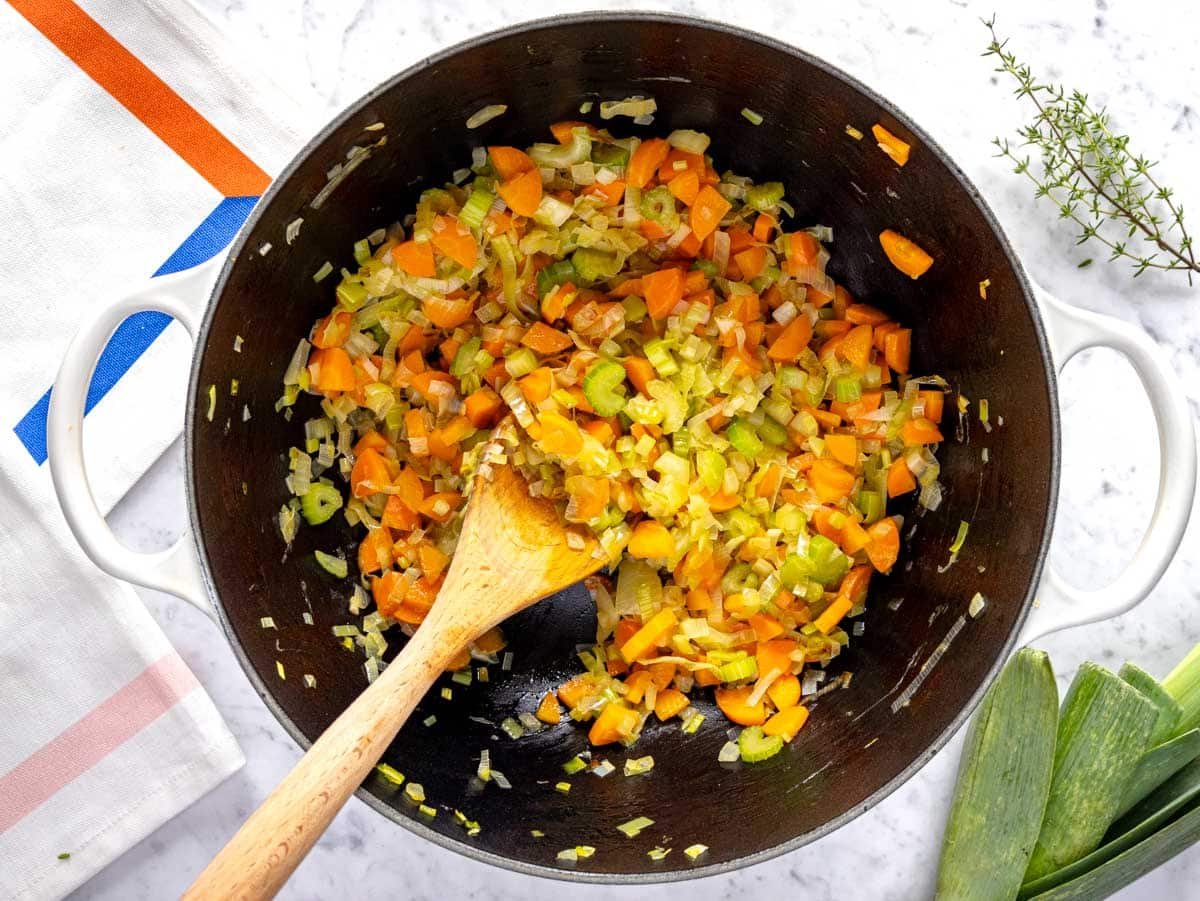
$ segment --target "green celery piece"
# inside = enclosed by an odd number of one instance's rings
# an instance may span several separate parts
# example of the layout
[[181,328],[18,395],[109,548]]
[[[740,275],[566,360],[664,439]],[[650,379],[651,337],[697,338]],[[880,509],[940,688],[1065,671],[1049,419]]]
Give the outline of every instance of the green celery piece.
[[696,458],[697,472],[706,489],[711,493],[715,493],[721,488],[727,466],[725,459],[718,451],[706,449],[698,452]]
[[588,403],[595,409],[597,414],[603,417],[614,416],[624,408],[627,398],[616,390],[624,382],[626,375],[624,367],[620,364],[610,360],[601,360],[593,365],[588,371],[583,380],[583,390]]
[[581,247],[575,251],[571,258],[571,262],[580,280],[585,284],[589,284],[600,279],[613,277],[620,271],[621,261],[616,255],[594,248]]
[[760,185],[751,187],[746,190],[745,199],[746,204],[757,211],[762,212],[772,209],[784,198],[784,186],[779,182],[767,182]]
[[1137,689],[1153,703],[1158,711],[1158,717],[1149,742],[1151,749],[1176,734],[1176,729],[1183,714],[1181,706],[1156,679],[1132,663],[1126,662],[1118,672],[1120,678]]
[[1026,648],[1016,653],[987,693],[968,730],[960,764],[950,815],[946,826],[936,886],[936,898],[958,901],[998,901],[1015,897],[1040,827],[1052,775],[1058,695],[1050,660],[1044,652]]
[[741,417],[735,417],[726,428],[725,436],[736,450],[752,460],[763,451],[763,444],[760,438],[755,433],[754,427]]
[[574,283],[578,277],[573,264],[570,260],[560,260],[538,271],[537,282],[539,297],[543,297],[553,288],[558,285],[570,282]]
[[312,483],[306,492],[300,499],[300,511],[306,522],[312,525],[319,525],[329,520],[337,510],[342,507],[343,499],[341,494],[336,487],[320,482]]
[[1092,899],[1105,897],[1131,882],[1200,839],[1200,761],[1196,761],[1180,771],[1109,829],[1107,842],[1080,860],[1021,887],[1019,899]]
[[783,748],[783,741],[781,736],[766,736],[761,727],[757,726],[745,727],[740,734],[737,742],[742,761],[748,763],[755,763],[768,759],[778,753]]
[[1183,767],[1200,756],[1200,729],[1193,729],[1152,748],[1144,754],[1134,771],[1125,790],[1117,815],[1120,818],[1160,785]]
[[1055,748],[1054,773],[1041,831],[1031,857],[1025,881],[1034,881],[1079,859],[1097,848],[1119,807],[1125,789],[1157,720],[1158,710],[1143,695],[1103,667],[1087,662],[1081,664],[1062,707]]

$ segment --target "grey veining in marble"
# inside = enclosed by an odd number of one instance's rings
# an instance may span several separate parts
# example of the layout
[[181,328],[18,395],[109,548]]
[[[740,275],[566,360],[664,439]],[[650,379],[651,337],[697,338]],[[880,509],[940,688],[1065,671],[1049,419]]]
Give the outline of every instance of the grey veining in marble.
[[[735,23],[785,40],[832,61],[884,93],[917,120],[953,155],[986,196],[1033,276],[1066,301],[1136,322],[1158,340],[1200,412],[1200,293],[1175,278],[1148,276],[1135,282],[1120,268],[1097,264],[1083,271],[1069,233],[990,152],[989,139],[1021,122],[1021,109],[979,56],[987,35],[978,20],[1000,6],[1000,26],[1023,56],[1048,75],[1092,92],[1144,152],[1162,160],[1161,177],[1176,188],[1200,231],[1200,168],[1195,165],[1200,137],[1200,21],[1183,0],[1016,0],[1000,3],[845,0],[804,5],[768,0],[608,3],[608,7],[674,10],[717,19],[736,14]],[[407,2],[312,0],[296,4],[195,0],[255,61],[312,106],[314,126],[373,84],[435,50],[531,13],[546,14],[601,6],[601,2],[546,2],[536,6],[465,0]],[[1052,560],[1071,581],[1098,587],[1120,570],[1149,518],[1159,468],[1151,418],[1130,367],[1109,351],[1087,352],[1067,367],[1062,383],[1064,472]],[[217,629],[196,611],[146,591],[145,599],[226,717],[250,759],[246,768],[80,889],[79,898],[151,899],[176,896],[299,755],[251,689]],[[682,888],[697,901],[731,898],[908,899],[929,896],[960,743],[957,739],[920,773],[876,808],[821,842],[763,865]],[[587,900],[673,897],[681,887],[626,889],[555,884],[496,870],[425,843],[352,800],[282,894],[288,899],[383,898],[551,899],[564,893]],[[1200,639],[1200,525],[1194,523],[1183,550],[1154,595],[1137,611],[1119,619],[1055,635],[1038,643],[1051,653],[1062,684],[1083,658],[1116,665],[1128,655],[1159,676]],[[164,546],[184,524],[181,453],[176,445],[116,510],[111,519],[127,541],[146,549]],[[1124,899],[1195,898],[1200,875],[1200,849],[1192,849],[1120,894]]]

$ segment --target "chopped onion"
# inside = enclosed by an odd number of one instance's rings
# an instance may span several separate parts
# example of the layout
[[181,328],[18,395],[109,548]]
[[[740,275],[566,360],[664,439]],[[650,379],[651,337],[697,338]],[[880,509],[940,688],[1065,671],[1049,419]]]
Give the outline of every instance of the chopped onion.
[[507,110],[507,105],[501,104],[492,104],[483,107],[467,119],[465,124],[468,129],[475,129],[504,114]]

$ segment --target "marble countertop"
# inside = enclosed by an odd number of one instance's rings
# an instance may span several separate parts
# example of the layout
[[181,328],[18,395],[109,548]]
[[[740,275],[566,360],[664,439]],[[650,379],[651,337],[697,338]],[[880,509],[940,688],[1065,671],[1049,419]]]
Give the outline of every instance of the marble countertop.
[[[671,10],[717,19],[737,10],[736,24],[791,42],[838,65],[890,97],[933,135],[982,189],[1033,276],[1064,300],[1139,324],[1158,340],[1200,412],[1200,299],[1180,278],[1150,275],[1135,282],[1117,266],[1076,267],[1089,254],[1073,248],[1071,235],[989,151],[992,135],[1012,133],[1023,112],[979,54],[987,40],[980,18],[991,14],[993,3],[853,0],[810,6],[802,16],[778,0],[671,0],[608,7]],[[1192,208],[1200,205],[1200,169],[1194,165],[1200,133],[1199,21],[1183,0],[1007,0],[999,24],[1020,54],[1047,75],[1090,91],[1143,151],[1162,160],[1160,174]],[[314,127],[376,82],[439,48],[521,18],[522,6],[470,0],[248,3],[243,0],[194,0],[259,64],[309,106]],[[1065,470],[1051,559],[1070,581],[1091,588],[1110,580],[1130,556],[1150,516],[1158,469],[1152,421],[1130,366],[1110,351],[1092,351],[1070,363],[1061,382]],[[177,896],[300,754],[257,697],[218,630],[197,611],[145,590],[146,602],[213,698],[247,753],[248,766],[78,890],[78,898],[150,899]],[[744,897],[909,899],[929,896],[962,736],[874,810],[814,845],[750,869],[689,884],[684,890],[697,901]],[[564,885],[488,867],[423,842],[353,799],[282,893],[289,899],[323,899],[349,890],[357,897],[538,899],[562,896]],[[1062,684],[1084,658],[1116,666],[1128,656],[1160,676],[1200,639],[1200,525],[1195,520],[1182,550],[1155,593],[1136,613],[1038,641],[1051,654]],[[125,541],[143,549],[164,547],[183,527],[182,453],[176,444],[110,517]],[[1186,898],[1200,879],[1200,847],[1175,859],[1120,894],[1125,899]],[[667,899],[681,888],[572,886],[571,897],[586,899]],[[538,14],[581,10],[603,4],[552,0],[537,7]]]

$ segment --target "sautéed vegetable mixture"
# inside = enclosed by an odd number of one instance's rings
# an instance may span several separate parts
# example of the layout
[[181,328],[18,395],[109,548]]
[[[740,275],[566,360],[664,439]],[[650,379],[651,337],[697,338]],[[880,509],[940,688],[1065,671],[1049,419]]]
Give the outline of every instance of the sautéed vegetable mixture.
[[[351,611],[364,619],[338,633],[366,650],[368,678],[378,674],[389,626],[411,633],[429,613],[450,562],[470,485],[497,465],[516,464],[535,494],[555,500],[579,537],[593,533],[614,574],[589,580],[599,610],[597,644],[580,655],[584,671],[541,700],[536,719],[555,724],[564,714],[588,724],[592,744],[634,743],[650,715],[694,731],[703,719],[689,699],[710,687],[724,716],[742,727],[738,755],[749,762],[771,757],[802,728],[823,667],[849,642],[847,618],[863,612],[872,575],[890,571],[900,552],[900,518],[887,512],[890,500],[917,491],[923,505],[936,508],[944,381],[909,377],[911,330],[855,298],[827,274],[829,228],[792,228],[783,186],[714,170],[707,135],[684,129],[658,139],[619,138],[578,121],[553,125],[554,142],[480,149],[451,185],[423,192],[413,217],[354,245],[358,271],[343,270],[334,306],[299,346],[286,374],[282,409],[304,392],[320,395],[323,415],[305,423],[306,448],[292,448],[289,487],[295,498],[279,514],[285,540],[293,538],[301,520],[317,526],[339,511],[363,530]],[[477,641],[473,654],[493,660],[505,644],[497,631]],[[322,566],[345,577],[348,561],[321,554]]]

